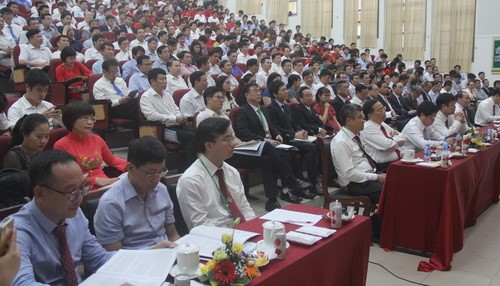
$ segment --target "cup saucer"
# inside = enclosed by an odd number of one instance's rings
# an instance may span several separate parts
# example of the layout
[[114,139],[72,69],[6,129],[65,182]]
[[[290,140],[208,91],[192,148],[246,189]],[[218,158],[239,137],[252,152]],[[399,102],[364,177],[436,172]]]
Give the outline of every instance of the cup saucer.
[[[180,275],[178,274],[183,274],[177,264],[173,266],[170,271],[170,275],[175,278],[175,276]],[[197,270],[194,274],[190,275],[189,275],[191,279],[194,279],[198,277],[197,272],[198,274],[199,270],[203,265],[204,264],[200,263]]]

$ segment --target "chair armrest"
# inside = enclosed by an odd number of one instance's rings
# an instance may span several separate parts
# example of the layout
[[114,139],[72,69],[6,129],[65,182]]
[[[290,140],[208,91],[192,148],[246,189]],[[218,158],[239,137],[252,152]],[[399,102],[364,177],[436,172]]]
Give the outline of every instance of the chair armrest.
[[150,136],[151,136],[163,142],[164,140],[164,126],[161,122],[155,121],[141,121],[139,124],[139,137]]

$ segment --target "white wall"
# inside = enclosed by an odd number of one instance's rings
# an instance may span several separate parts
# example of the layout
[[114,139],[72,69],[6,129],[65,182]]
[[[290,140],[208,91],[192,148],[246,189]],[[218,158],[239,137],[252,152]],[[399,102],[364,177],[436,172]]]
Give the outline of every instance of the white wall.
[[[500,25],[497,24],[498,12],[500,9],[500,0],[476,0],[476,20],[475,27],[474,58],[471,67],[471,72],[476,74],[481,71],[484,71],[491,84],[496,80],[500,80],[500,74],[491,74],[493,50],[492,49],[493,45],[492,38],[496,36],[500,36]],[[332,37],[336,43],[344,43],[343,26],[343,18],[344,0],[336,0],[332,0],[334,9],[333,18],[333,27],[331,35],[325,35],[328,37]],[[432,2],[437,0],[427,0],[427,6],[426,31],[426,43],[424,55],[425,59],[431,59],[430,47],[431,45],[431,26],[432,24],[430,15],[432,15]],[[384,26],[384,0],[379,0],[379,37],[377,41],[378,47],[383,48],[384,38],[383,40]],[[298,14],[289,18],[288,28],[294,30],[295,25],[300,25],[301,19],[301,9],[302,1],[308,0],[297,0]],[[262,13],[256,15],[258,19],[264,19],[268,22],[265,11],[266,2],[271,0],[263,0]],[[236,7],[236,0],[227,0],[227,4],[230,9]],[[376,54],[378,49],[372,49],[372,54]],[[414,64],[411,62],[407,62],[407,66]]]

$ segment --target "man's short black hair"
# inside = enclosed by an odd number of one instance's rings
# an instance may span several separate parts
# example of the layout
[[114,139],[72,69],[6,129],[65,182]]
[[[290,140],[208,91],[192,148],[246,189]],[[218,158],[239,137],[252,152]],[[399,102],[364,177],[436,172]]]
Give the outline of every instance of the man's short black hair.
[[118,61],[114,58],[112,58],[103,61],[102,66],[103,71],[109,72],[109,68],[113,66],[119,66],[119,65]]
[[166,75],[166,73],[163,69],[159,68],[154,68],[150,70],[148,74],[148,83],[149,81],[150,85],[152,80],[156,80],[160,74],[165,75]]
[[129,143],[128,150],[127,161],[133,164],[137,167],[152,163],[155,164],[161,163],[165,161],[167,156],[167,152],[165,147],[163,143],[153,137],[149,136],[143,136],[145,137],[140,137],[133,140]]
[[30,39],[41,32],[40,29],[36,28],[35,29],[31,29],[26,32],[26,38],[29,40]]
[[74,156],[64,151],[52,149],[43,151],[34,156],[30,163],[28,170],[30,181],[32,188],[36,186],[43,185],[52,185],[54,173],[53,174],[52,167],[54,164],[61,163],[63,164],[71,161],[76,162]]
[[209,87],[207,87],[207,88],[203,93],[203,97],[205,105],[207,104],[207,102],[208,98],[212,98],[213,97],[215,93],[219,92],[223,92],[222,91],[220,88],[213,86]]
[[444,106],[448,106],[451,102],[456,102],[456,100],[454,96],[452,94],[448,93],[441,93],[436,99],[436,105],[438,109],[440,109]]
[[43,86],[49,86],[51,83],[50,79],[47,74],[47,73],[40,69],[32,69],[27,72],[25,81],[27,86],[28,87],[33,88],[38,85]]
[[381,102],[375,99],[369,99],[365,101],[363,105],[363,113],[366,119],[367,118],[368,120],[368,115],[373,113],[375,111],[373,108],[373,107],[376,103]]
[[224,134],[230,125],[230,121],[226,119],[217,117],[209,117],[201,122],[196,129],[195,134],[195,139],[197,146],[197,151],[200,153],[206,152],[205,145],[206,142],[215,142],[217,137]]
[[438,108],[435,104],[430,101],[424,101],[418,105],[417,110],[417,116],[419,116],[423,115],[427,117],[437,113],[439,109]]
[[360,106],[353,104],[352,104],[348,103],[350,104],[345,104],[342,108],[340,112],[340,116],[339,116],[338,120],[341,126],[345,126],[348,118],[354,119],[356,117],[357,113],[362,111],[362,109]]

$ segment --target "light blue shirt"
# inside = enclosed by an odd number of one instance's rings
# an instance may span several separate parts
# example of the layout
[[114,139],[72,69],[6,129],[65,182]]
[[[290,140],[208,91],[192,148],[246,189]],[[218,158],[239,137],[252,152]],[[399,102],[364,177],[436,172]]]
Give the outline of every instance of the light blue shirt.
[[129,75],[135,73],[140,73],[140,72],[137,66],[137,61],[134,59],[133,59],[123,64],[122,68],[123,72],[123,73],[122,77],[125,81]]
[[158,60],[157,60],[153,63],[152,68],[159,68],[163,69],[166,73],[168,76],[169,72],[167,66],[167,64],[160,59]]
[[[59,249],[59,245],[58,240],[52,232],[57,225],[44,215],[37,206],[35,200],[22,207],[20,211],[12,216],[15,220],[15,226],[18,230],[17,235],[17,242],[20,248],[21,263],[19,271],[12,285],[41,285],[45,284],[56,285],[65,285],[65,282]],[[74,261],[75,271],[78,264],[82,262],[86,269],[92,272],[96,272],[101,266],[111,258],[114,252],[107,252],[97,241],[95,237],[90,232],[88,228],[88,221],[85,217],[79,208],[76,217],[65,219],[68,244]],[[79,284],[83,281],[76,271]]]
[[173,204],[169,196],[166,186],[161,183],[158,184],[155,189],[147,193],[145,202],[141,199],[130,182],[127,175],[125,176],[103,195],[99,202],[99,206],[94,217],[94,224],[97,238],[100,243],[104,245],[121,241],[123,248],[134,249],[144,248],[150,246],[168,238],[166,232],[165,225],[175,223],[173,211]]
[[145,74],[141,72],[137,73],[134,73],[130,79],[129,82],[129,90],[132,91],[139,90],[137,91],[141,92],[148,90],[151,87],[148,80],[148,76]]

